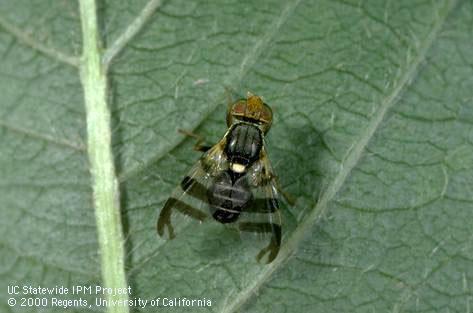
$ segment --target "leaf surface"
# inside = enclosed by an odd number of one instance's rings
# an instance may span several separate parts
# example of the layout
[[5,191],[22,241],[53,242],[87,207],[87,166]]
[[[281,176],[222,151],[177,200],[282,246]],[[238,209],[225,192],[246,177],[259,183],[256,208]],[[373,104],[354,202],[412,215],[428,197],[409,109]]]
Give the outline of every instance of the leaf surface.
[[[216,312],[468,312],[472,310],[473,250],[473,180],[473,5],[471,1],[257,1],[192,2],[179,0],[163,2],[156,13],[147,18],[140,32],[125,42],[123,51],[112,60],[109,77],[115,155],[122,188],[122,205],[126,242],[128,278],[134,292],[130,298],[207,298],[213,306],[201,309]],[[62,57],[79,55],[81,48],[80,22],[76,2],[39,0],[0,4],[0,95],[1,178],[0,183],[0,290],[11,284],[55,286],[100,284],[99,261],[86,148],[84,103],[78,71]],[[199,156],[192,148],[193,140],[176,132],[180,127],[204,135],[209,143],[215,142],[225,133],[226,86],[243,95],[248,90],[263,96],[275,113],[275,120],[267,141],[271,160],[285,190],[298,199],[296,205],[285,209],[284,239],[280,257],[268,266],[256,264],[251,243],[216,225],[200,225],[190,221],[172,242],[157,237],[155,223],[160,207]],[[99,10],[105,47],[111,47],[142,13],[148,1],[103,1]],[[0,304],[1,312],[29,311],[5,304],[9,296],[2,292]],[[72,309],[78,312],[105,310],[94,307]],[[172,312],[189,311],[189,307],[173,307]],[[149,307],[137,311],[156,312]]]

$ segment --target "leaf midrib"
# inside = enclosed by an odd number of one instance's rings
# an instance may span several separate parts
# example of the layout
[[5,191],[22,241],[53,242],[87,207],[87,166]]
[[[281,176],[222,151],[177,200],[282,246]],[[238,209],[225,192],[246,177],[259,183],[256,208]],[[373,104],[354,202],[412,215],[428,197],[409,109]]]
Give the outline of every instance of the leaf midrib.
[[[103,54],[102,62],[107,71],[115,58],[125,49],[126,45],[136,37],[153,15],[161,6],[164,0],[149,0],[140,13],[114,42],[107,49]],[[45,45],[40,42],[35,40],[31,35],[17,27],[1,16],[0,17],[0,28],[2,28],[8,33],[18,40],[18,42],[43,55],[66,65],[71,66],[79,70],[80,60],[80,56],[70,55],[56,48]],[[0,126],[12,132],[18,133],[30,138],[42,140],[58,146],[69,148],[81,152],[86,152],[86,147],[81,143],[75,143],[67,139],[57,138],[51,136],[31,129],[11,125],[6,121],[0,121]]]

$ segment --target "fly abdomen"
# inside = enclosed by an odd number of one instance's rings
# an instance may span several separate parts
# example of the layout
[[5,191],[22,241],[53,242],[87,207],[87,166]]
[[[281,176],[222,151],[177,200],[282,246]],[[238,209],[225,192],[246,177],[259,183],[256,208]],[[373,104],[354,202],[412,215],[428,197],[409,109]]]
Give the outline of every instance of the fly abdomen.
[[233,176],[229,171],[225,171],[215,179],[214,183],[209,190],[208,196],[212,217],[223,224],[235,222],[238,218],[243,208],[245,208],[252,198],[252,194],[245,175],[237,177]]

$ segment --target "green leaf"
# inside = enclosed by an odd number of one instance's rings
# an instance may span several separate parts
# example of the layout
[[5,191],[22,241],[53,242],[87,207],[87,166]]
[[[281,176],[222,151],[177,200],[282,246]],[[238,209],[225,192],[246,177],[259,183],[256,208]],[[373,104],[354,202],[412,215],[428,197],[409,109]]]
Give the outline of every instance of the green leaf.
[[[473,122],[473,2],[452,0],[404,1],[194,1],[172,0],[168,1],[103,1],[98,9],[105,72],[109,87],[108,105],[112,113],[113,152],[121,188],[121,205],[126,251],[126,272],[133,292],[129,299],[179,298],[212,300],[212,307],[135,308],[131,311],[296,312],[472,312],[473,298]],[[82,49],[81,19],[76,1],[5,1],[0,4],[0,108],[1,168],[0,198],[0,312],[35,312],[40,308],[8,307],[7,285],[75,286],[101,284],[101,264],[86,143],[87,138],[84,90],[77,67]],[[283,244],[279,257],[270,265],[257,264],[252,243],[217,225],[200,225],[190,220],[171,242],[157,237],[155,226],[157,215],[167,197],[200,155],[192,150],[193,140],[176,132],[180,127],[206,136],[208,142],[214,143],[225,133],[226,86],[242,94],[249,90],[264,97],[275,113],[275,120],[267,141],[271,160],[285,190],[298,199],[294,207],[286,207]],[[94,305],[96,294],[80,296],[93,304],[91,308],[74,307],[73,312],[106,311]],[[63,312],[65,308],[48,306],[44,312]],[[68,295],[62,298],[78,299],[79,295]]]

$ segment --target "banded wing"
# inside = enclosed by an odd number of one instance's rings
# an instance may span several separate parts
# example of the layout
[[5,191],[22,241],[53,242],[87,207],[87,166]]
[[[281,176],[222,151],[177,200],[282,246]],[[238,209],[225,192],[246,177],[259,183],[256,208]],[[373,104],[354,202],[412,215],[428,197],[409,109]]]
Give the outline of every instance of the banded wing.
[[166,202],[159,215],[157,223],[157,232],[161,237],[165,237],[165,232],[167,228],[168,239],[173,239],[175,236],[173,222],[173,213],[178,213],[181,215],[187,216],[202,222],[208,217],[206,206],[208,205],[208,198],[207,193],[213,178],[218,173],[228,167],[227,162],[223,154],[223,141],[221,141],[204,154],[188,173],[181,182],[174,190],[171,196]]
[[276,178],[272,171],[271,165],[263,146],[261,159],[247,173],[250,186],[252,185],[253,197],[249,205],[244,208],[240,216],[238,228],[242,232],[254,233],[264,240],[269,242],[264,248],[260,250],[256,257],[259,262],[270,263],[277,257],[281,243],[281,219],[279,211],[279,195],[277,189],[277,185]]

